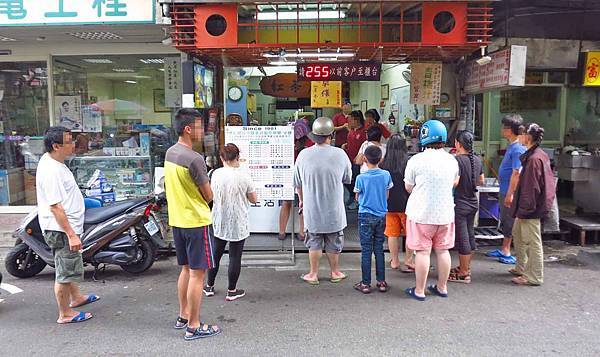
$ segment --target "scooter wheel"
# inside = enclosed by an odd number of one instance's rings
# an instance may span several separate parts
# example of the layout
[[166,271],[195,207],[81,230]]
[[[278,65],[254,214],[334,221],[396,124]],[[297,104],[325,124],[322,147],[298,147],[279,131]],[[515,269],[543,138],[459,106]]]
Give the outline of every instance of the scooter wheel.
[[5,266],[6,270],[12,275],[18,278],[29,278],[34,276],[41,272],[45,268],[46,264],[42,258],[32,251],[31,260],[25,267],[24,265],[29,249],[30,249],[28,245],[21,243],[12,248],[10,252],[6,255]]
[[142,257],[137,263],[126,265],[119,266],[125,271],[134,274],[139,274],[149,269],[153,264],[155,260],[157,250],[153,244],[147,240],[140,240],[138,244],[139,244],[138,249],[141,249]]

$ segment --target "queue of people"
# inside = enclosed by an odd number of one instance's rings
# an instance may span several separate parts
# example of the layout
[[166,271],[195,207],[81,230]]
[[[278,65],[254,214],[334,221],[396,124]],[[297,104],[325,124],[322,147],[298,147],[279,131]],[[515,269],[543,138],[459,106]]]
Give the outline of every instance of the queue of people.
[[[344,190],[350,184],[358,207],[362,279],[353,287],[363,293],[371,293],[371,258],[375,254],[377,291],[387,292],[389,288],[385,276],[384,244],[386,237],[390,248],[392,268],[415,273],[415,286],[404,291],[417,301],[425,301],[427,293],[445,298],[449,297],[447,282],[471,283],[471,257],[476,247],[473,230],[477,201],[477,186],[483,182],[482,162],[473,152],[473,134],[466,131],[458,133],[455,143],[457,155],[453,156],[446,151],[447,131],[443,123],[431,119],[420,129],[420,142],[424,150],[410,158],[403,137],[392,135],[385,146],[381,142],[382,131],[375,119],[368,127],[360,111],[349,112],[347,142],[340,147],[331,146],[336,126],[330,118],[317,118],[306,135],[314,144],[298,152],[293,179],[304,221],[304,243],[309,251],[310,271],[301,276],[302,282],[319,286],[319,264],[324,250],[330,267],[329,282],[340,283],[348,276],[340,270],[339,260],[344,244],[344,230],[347,226]],[[182,266],[177,285],[179,309],[173,328],[185,330],[184,340],[192,340],[214,336],[223,332],[219,326],[200,322],[202,297],[216,296],[215,283],[225,248],[229,245],[228,289],[224,295],[227,302],[243,298],[246,292],[238,287],[244,242],[249,236],[248,207],[258,199],[250,176],[239,168],[240,149],[231,143],[226,145],[219,151],[224,167],[217,169],[210,179],[203,156],[191,148],[202,139],[204,129],[201,114],[194,109],[182,109],[175,115],[174,128],[180,140],[167,151],[165,163],[165,188],[168,200],[169,222],[173,229],[178,265]],[[524,125],[520,116],[512,115],[503,119],[503,132],[512,142],[501,171],[501,191],[504,200],[503,217],[515,218],[513,227],[503,222],[505,240],[502,249],[489,255],[507,259],[510,255],[510,239],[514,237],[515,268],[510,270],[515,284],[536,286],[543,284],[543,251],[541,237],[541,221],[553,203],[556,187],[549,159],[540,147],[545,130],[535,123]],[[94,315],[74,309],[101,300],[96,294],[81,295],[77,283],[84,278],[80,236],[84,214],[83,197],[64,161],[75,150],[70,131],[60,127],[51,127],[46,132],[44,141],[47,153],[40,160],[37,179],[40,225],[55,257],[56,274],[55,293],[59,311],[58,324],[87,321]],[[432,250],[437,257],[437,284],[427,285]],[[449,250],[456,245],[459,252],[459,265],[452,269]],[[402,264],[399,259],[400,236],[406,236],[406,255]]]

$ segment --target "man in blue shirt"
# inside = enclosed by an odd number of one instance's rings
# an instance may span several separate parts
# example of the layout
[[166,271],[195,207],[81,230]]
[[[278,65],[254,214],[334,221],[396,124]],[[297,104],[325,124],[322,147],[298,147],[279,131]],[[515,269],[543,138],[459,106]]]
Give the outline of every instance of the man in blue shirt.
[[371,257],[374,252],[376,263],[376,270],[377,288],[382,292],[387,292],[387,284],[385,280],[385,262],[383,246],[385,239],[385,219],[387,211],[387,202],[389,195],[389,191],[393,186],[393,182],[389,172],[381,169],[377,166],[382,160],[382,150],[377,146],[373,145],[366,148],[364,153],[368,170],[357,177],[354,191],[359,202],[359,231],[362,255],[361,260],[362,280],[353,287],[365,294],[371,292]]
[[513,196],[518,185],[519,179],[519,174],[522,166],[520,157],[525,153],[526,149],[518,140],[523,121],[522,117],[517,114],[508,114],[502,120],[502,136],[508,140],[509,144],[499,170],[500,198],[500,216],[501,230],[504,236],[502,248],[487,253],[486,255],[490,257],[497,257],[501,263],[508,264],[515,264],[516,260],[511,254],[512,232],[514,221],[510,212],[510,208],[513,200]]

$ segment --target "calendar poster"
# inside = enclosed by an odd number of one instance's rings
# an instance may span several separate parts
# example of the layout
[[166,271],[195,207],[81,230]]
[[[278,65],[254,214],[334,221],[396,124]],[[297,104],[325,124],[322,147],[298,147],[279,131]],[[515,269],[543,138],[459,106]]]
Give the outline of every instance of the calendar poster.
[[257,190],[258,200],[294,200],[293,176],[294,170],[294,138],[293,127],[287,126],[266,127],[268,126],[240,127],[226,126],[225,131],[225,142],[235,144],[240,150],[240,162],[242,167],[248,169]]

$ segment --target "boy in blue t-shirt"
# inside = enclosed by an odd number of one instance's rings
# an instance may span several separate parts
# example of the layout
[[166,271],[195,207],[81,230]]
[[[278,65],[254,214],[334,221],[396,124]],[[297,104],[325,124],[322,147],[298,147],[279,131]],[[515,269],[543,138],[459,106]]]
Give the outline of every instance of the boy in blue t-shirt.
[[361,260],[362,280],[354,285],[355,289],[367,294],[371,292],[371,255],[375,254],[377,286],[380,292],[386,292],[388,288],[385,278],[385,262],[383,245],[385,240],[385,221],[389,191],[393,187],[393,183],[390,172],[377,168],[382,158],[382,150],[377,146],[368,146],[364,153],[368,170],[357,177],[354,190],[359,206],[359,230],[362,255]]

